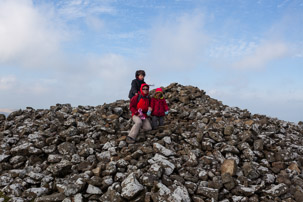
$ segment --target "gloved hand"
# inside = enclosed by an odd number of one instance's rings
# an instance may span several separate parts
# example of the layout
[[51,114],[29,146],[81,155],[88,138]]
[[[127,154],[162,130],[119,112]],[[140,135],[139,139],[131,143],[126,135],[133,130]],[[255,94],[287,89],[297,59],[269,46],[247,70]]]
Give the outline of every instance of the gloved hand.
[[167,112],[166,110],[165,115],[168,115],[168,111]]
[[147,114],[149,117],[151,115],[151,111],[148,111]]

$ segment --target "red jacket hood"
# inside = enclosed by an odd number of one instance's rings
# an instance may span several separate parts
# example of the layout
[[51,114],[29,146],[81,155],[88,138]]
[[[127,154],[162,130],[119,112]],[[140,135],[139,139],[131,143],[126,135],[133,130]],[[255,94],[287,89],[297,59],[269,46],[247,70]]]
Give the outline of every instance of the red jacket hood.
[[148,86],[145,82],[144,84],[142,84],[140,88],[140,92],[143,96],[147,96],[148,94],[149,93],[145,94],[144,94],[142,89],[145,85],[146,86],[149,88],[149,84]]

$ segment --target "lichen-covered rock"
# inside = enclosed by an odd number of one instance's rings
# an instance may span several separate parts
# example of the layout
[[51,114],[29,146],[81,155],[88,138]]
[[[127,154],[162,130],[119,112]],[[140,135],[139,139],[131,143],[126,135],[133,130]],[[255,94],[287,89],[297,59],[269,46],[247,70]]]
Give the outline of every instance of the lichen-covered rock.
[[171,156],[175,154],[174,152],[166,148],[160,144],[158,143],[154,143],[153,146],[154,150],[159,153],[163,154],[165,156]]
[[264,192],[272,196],[277,197],[278,197],[284,194],[288,191],[288,189],[287,185],[286,185],[282,183],[277,185],[272,185],[272,187],[270,189],[264,190]]
[[171,175],[169,174],[173,173],[174,169],[175,169],[175,165],[169,161],[166,157],[162,156],[163,155],[156,154],[154,157],[147,161],[151,164],[157,163],[163,167],[164,169],[164,171],[166,175]]
[[121,187],[122,185],[122,191],[121,196],[127,199],[131,199],[133,198],[143,190],[144,188],[137,180],[134,173],[132,173],[122,182]]
[[203,185],[199,185],[197,190],[196,193],[200,195],[202,195],[208,198],[213,200],[218,201],[219,194],[219,190],[218,189],[214,189],[212,188],[206,187]]
[[71,162],[66,160],[62,160],[62,161],[56,164],[53,164],[47,167],[47,170],[52,173],[53,173],[54,176],[64,176],[69,173],[71,172],[72,163]]
[[87,189],[86,192],[86,193],[91,194],[102,194],[102,190],[99,188],[90,184],[89,184]]
[[63,193],[52,193],[54,194],[42,196],[35,199],[35,202],[59,202],[63,201],[66,197]]
[[30,200],[31,200],[37,197],[44,195],[48,193],[48,189],[43,187],[39,187],[41,188],[30,188],[26,190],[23,192],[23,196],[22,197],[26,198]]

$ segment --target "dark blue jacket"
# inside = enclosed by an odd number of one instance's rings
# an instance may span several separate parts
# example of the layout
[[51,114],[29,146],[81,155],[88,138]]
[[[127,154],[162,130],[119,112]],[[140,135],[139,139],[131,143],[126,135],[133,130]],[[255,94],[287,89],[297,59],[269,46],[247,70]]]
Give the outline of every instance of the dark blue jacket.
[[127,96],[131,99],[134,95],[135,97],[135,93],[138,93],[140,90],[141,85],[145,83],[144,80],[140,80],[137,78],[133,80],[132,79],[131,88],[129,92],[129,96]]

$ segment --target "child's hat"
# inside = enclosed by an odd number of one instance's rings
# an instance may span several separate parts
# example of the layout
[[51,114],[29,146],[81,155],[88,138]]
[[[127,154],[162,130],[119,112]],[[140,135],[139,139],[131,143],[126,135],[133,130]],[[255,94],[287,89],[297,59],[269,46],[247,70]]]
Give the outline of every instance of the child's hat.
[[159,92],[163,93],[163,90],[161,88],[157,88],[155,92],[157,92],[155,93]]

